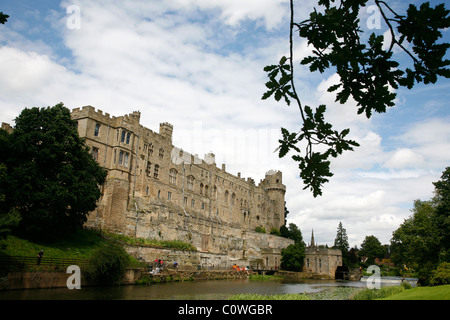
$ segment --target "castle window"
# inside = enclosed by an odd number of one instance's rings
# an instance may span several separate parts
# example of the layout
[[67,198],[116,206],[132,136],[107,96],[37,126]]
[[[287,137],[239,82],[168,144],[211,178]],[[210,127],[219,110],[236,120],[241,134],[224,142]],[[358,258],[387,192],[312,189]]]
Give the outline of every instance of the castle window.
[[194,181],[194,177],[192,176],[188,176],[187,179],[187,186],[188,190],[193,191]]
[[191,207],[194,208],[195,201],[193,198],[191,201]]
[[319,259],[319,268],[323,267],[322,266],[321,259]]
[[122,151],[120,151],[119,156],[119,164],[124,166],[127,167],[128,167],[129,155],[129,153]]
[[160,196],[161,192],[162,191],[158,190],[157,198],[160,199]]
[[168,200],[171,200],[172,198],[172,194],[169,190],[168,195]]
[[213,198],[215,198],[216,200],[217,196],[217,188],[215,185],[213,188]]
[[123,163],[124,152],[122,151],[120,151],[119,154],[119,164],[122,165]]
[[121,138],[121,142],[124,143],[128,144],[130,143],[130,139],[131,135],[130,133],[124,130],[122,130]]
[[94,160],[98,161],[98,157],[99,149],[95,147],[93,147],[92,150],[92,155],[94,159]]
[[125,153],[124,156],[124,166],[127,167],[128,167],[129,153]]
[[188,200],[187,202],[188,198],[186,197],[184,197],[184,204],[187,205],[187,204]]
[[165,149],[161,148],[159,150],[159,159],[161,159],[162,160],[164,156],[164,150]]
[[169,183],[172,184],[176,185],[177,175],[177,170],[173,169],[170,169],[169,176]]
[[148,151],[148,155],[151,156],[152,156],[153,152],[153,145],[151,142],[149,145]]
[[96,123],[94,131],[94,136],[97,137],[99,136],[100,124],[98,123]]
[[234,205],[236,200],[236,196],[233,192],[231,199],[231,204]]
[[149,160],[147,163],[146,172],[146,174],[149,178],[151,175],[151,163]]
[[203,190],[204,186],[202,182],[200,185],[200,194],[203,194]]
[[229,190],[225,191],[224,199],[227,204],[228,204],[229,192],[227,191]]
[[201,207],[202,210],[205,210],[205,203],[202,202]]
[[155,165],[154,170],[154,178],[157,179],[159,174],[159,165]]
[[207,184],[205,187],[205,196],[209,196],[209,188]]

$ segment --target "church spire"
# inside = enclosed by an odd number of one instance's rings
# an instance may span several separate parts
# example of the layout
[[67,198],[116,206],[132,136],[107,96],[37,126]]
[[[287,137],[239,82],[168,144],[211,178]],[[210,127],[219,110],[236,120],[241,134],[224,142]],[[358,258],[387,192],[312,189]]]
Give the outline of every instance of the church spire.
[[314,239],[314,235],[313,230],[312,228],[311,241],[310,247],[315,247]]

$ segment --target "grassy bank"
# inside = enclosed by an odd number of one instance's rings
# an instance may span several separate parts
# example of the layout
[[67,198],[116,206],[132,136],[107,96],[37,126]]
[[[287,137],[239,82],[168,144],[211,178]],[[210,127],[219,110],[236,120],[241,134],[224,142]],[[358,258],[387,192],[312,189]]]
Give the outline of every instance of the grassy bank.
[[320,292],[314,293],[282,294],[267,295],[249,294],[239,294],[229,297],[230,300],[450,300],[450,285],[442,285],[444,286],[426,287],[420,287],[410,288],[407,286],[394,286],[384,287],[380,289],[365,289],[353,287],[330,287]]
[[407,290],[401,292],[385,298],[382,300],[450,300],[450,285],[441,285],[443,286],[427,287],[418,287]]
[[85,230],[80,230],[71,236],[64,239],[50,242],[35,240],[31,240],[10,235],[5,239],[0,239],[0,256],[9,256],[36,257],[38,252],[42,249],[45,257],[72,259],[87,259],[91,258],[96,249],[110,241],[118,241],[124,244],[146,246],[158,248],[166,248],[192,251],[196,251],[196,248],[190,244],[179,240],[167,241],[161,240],[134,238],[102,231],[92,230]]
[[97,232],[92,230],[81,230],[72,236],[65,239],[51,242],[24,239],[16,236],[10,235],[5,239],[0,240],[0,255],[7,256],[14,256],[35,257],[42,248],[46,257],[74,259],[88,259],[97,248],[108,241]]

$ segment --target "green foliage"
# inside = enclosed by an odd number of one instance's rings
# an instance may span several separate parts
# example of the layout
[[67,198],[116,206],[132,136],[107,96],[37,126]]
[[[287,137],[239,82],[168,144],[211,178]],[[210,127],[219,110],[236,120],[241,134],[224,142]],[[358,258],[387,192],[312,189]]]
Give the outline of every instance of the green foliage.
[[261,226],[257,226],[256,228],[255,226],[255,232],[260,233],[266,233],[266,232],[265,228]]
[[344,265],[348,265],[348,254],[349,248],[348,237],[346,231],[347,230],[343,227],[342,222],[339,222],[339,223],[336,236],[334,243],[334,248],[342,251],[342,256]]
[[406,290],[411,288],[411,286],[407,284],[403,284],[399,286],[392,286],[384,287],[380,289],[366,289],[359,291],[353,295],[352,300],[371,300],[387,298],[391,296],[405,291]]
[[125,243],[131,245],[146,246],[150,247],[163,248],[168,248],[189,251],[197,251],[197,248],[191,244],[180,240],[164,240],[137,238],[130,237],[123,235],[111,233],[103,231],[104,235],[108,238]]
[[249,293],[247,294],[236,294],[229,297],[228,300],[311,300],[309,296],[304,294],[276,294],[266,295]]
[[294,271],[302,271],[304,262],[305,254],[305,247],[301,244],[295,243],[282,250],[281,255],[282,255],[281,260],[281,267],[283,270]]
[[300,244],[304,246],[303,238],[302,235],[301,231],[298,227],[298,226],[293,223],[290,223],[288,227],[284,226],[280,227],[280,232],[281,236],[294,240],[295,243]]
[[383,258],[386,254],[386,250],[385,248],[375,236],[371,235],[372,236],[366,236],[362,244],[361,243],[361,248],[359,252],[359,255],[368,257],[368,263],[370,264],[374,264],[375,262],[375,258]]
[[281,234],[280,230],[274,227],[274,229],[273,227],[270,231],[270,234],[274,235],[281,236]]
[[409,267],[414,267],[418,272],[421,284],[429,284],[439,263],[446,262],[450,262],[450,167],[447,167],[441,176],[441,180],[433,183],[435,187],[435,197],[428,201],[415,200],[414,204],[414,208],[411,210],[413,214],[404,221],[397,230],[393,231],[393,236],[391,240],[391,249],[392,259],[396,265],[401,265],[405,264]]
[[2,138],[0,149],[7,152],[3,159],[8,169],[8,174],[3,191],[5,195],[5,208],[17,208],[21,215],[20,230],[29,236],[44,237],[53,237],[64,236],[82,226],[86,219],[88,212],[94,210],[101,193],[99,186],[103,185],[107,173],[92,157],[83,139],[79,138],[76,121],[71,119],[69,110],[60,103],[53,107],[24,109],[15,120],[16,125],[12,134]]
[[416,200],[412,209],[413,215],[407,218],[393,234],[391,241],[391,245],[392,259],[396,265],[406,264],[411,267],[416,265],[424,267],[428,262],[437,263],[439,248],[439,239],[433,219],[435,208],[435,204],[431,201],[424,201]]
[[[289,151],[294,151],[293,160],[297,162],[306,189],[309,187],[315,197],[322,194],[322,187],[333,174],[330,169],[330,157],[334,158],[360,144],[346,138],[351,130],[345,129],[340,132],[332,129],[332,124],[324,121],[326,106],[322,105],[315,109],[302,104],[295,88],[293,60],[293,32],[296,27],[300,37],[307,39],[307,43],[313,47],[312,54],[301,61],[301,65],[308,65],[311,72],[319,71],[323,73],[330,68],[340,76],[340,83],[332,85],[327,91],[336,92],[336,101],[344,105],[351,97],[356,103],[358,115],[364,113],[369,119],[374,112],[384,113],[388,107],[393,107],[397,95],[391,88],[397,89],[401,86],[411,89],[416,83],[436,83],[438,76],[450,78],[450,71],[447,67],[450,61],[444,58],[450,43],[438,43],[442,36],[442,31],[450,26],[449,11],[441,4],[432,9],[428,2],[422,4],[419,9],[411,3],[405,15],[399,15],[383,1],[374,1],[391,35],[389,48],[383,49],[384,36],[372,33],[368,36],[360,29],[359,11],[367,5],[368,0],[345,0],[337,1],[321,0],[317,2],[321,10],[314,9],[310,14],[308,19],[296,24],[294,20],[294,6],[291,0],[290,39],[290,52],[289,57],[282,56],[278,64],[264,67],[269,80],[265,85],[268,91],[263,94],[262,99],[267,99],[272,96],[278,101],[282,99],[289,106],[293,100],[298,106],[302,123],[300,131],[290,132],[286,128],[281,129],[282,137],[279,141],[279,157],[285,157]],[[392,58],[395,47],[411,59],[413,66],[402,66]]]
[[130,258],[120,244],[110,242],[98,248],[93,254],[91,261],[93,265],[93,268],[90,273],[93,280],[101,284],[116,284],[123,276],[127,267],[130,262]]
[[438,266],[433,272],[431,276],[430,283],[430,285],[441,285],[450,284],[450,263],[446,262],[441,262]]

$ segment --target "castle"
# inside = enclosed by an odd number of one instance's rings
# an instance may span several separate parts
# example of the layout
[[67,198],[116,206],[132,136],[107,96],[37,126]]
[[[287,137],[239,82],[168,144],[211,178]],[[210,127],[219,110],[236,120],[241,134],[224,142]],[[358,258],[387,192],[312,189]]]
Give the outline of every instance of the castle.
[[342,265],[342,251],[338,249],[331,249],[327,247],[317,245],[314,239],[314,233],[312,230],[311,237],[311,241],[309,245],[305,248],[305,257],[303,269],[303,272],[311,274],[318,276],[328,277],[334,279],[337,268]]
[[141,238],[150,238],[166,240],[182,240],[192,244],[199,250],[196,259],[204,265],[230,266],[235,263],[266,268],[277,268],[280,264],[281,250],[291,244],[292,240],[265,233],[255,232],[255,228],[260,227],[268,232],[285,224],[285,186],[282,182],[282,172],[269,170],[257,186],[252,178],[245,179],[227,172],[224,163],[220,169],[216,166],[214,153],[209,153],[202,159],[172,145],[173,125],[161,122],[158,133],[140,125],[140,111],[115,118],[91,106],[72,109],[71,118],[77,121],[79,134],[87,143],[95,160],[109,172],[102,189],[102,195],[98,202],[97,209],[89,214],[87,225]]

